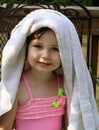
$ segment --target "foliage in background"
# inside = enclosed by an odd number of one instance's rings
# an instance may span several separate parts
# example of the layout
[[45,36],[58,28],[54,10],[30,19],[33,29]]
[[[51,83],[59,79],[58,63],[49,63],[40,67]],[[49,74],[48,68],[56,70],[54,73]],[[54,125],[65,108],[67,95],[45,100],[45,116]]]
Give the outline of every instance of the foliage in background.
[[97,85],[96,97],[96,101],[98,109],[98,113],[99,111],[99,87]]
[[[43,4],[49,3],[53,4],[53,3],[57,2],[61,3],[65,5],[76,5],[71,1],[73,0],[0,0],[0,3],[3,2],[7,3],[8,2],[23,3],[26,4],[31,4],[35,3],[36,5],[36,3]],[[92,4],[92,0],[74,0],[85,6],[90,6]],[[35,1],[35,2],[34,3],[34,1]]]

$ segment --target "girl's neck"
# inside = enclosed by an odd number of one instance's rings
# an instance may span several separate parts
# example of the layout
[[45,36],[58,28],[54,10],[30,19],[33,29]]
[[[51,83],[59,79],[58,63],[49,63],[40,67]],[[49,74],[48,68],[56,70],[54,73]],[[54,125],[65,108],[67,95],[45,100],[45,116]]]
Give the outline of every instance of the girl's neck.
[[53,79],[54,77],[55,79],[55,73],[53,72],[44,72],[46,73],[42,72],[38,72],[34,70],[30,69],[26,72],[28,76],[36,81],[41,82],[45,82]]

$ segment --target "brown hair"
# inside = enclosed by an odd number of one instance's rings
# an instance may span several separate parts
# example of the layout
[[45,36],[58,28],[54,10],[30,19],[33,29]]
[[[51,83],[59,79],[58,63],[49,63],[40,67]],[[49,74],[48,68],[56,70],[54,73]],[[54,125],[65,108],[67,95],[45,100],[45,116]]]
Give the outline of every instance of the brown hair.
[[46,31],[50,30],[52,30],[47,27],[42,27],[44,28],[41,28],[36,31],[27,37],[26,42],[26,44],[28,44],[33,40],[38,38],[43,35]]

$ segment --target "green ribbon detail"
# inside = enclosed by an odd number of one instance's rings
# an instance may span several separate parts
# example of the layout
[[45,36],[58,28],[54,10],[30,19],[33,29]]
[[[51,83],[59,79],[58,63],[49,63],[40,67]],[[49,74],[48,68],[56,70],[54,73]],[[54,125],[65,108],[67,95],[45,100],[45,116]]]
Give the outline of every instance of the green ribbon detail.
[[59,98],[60,97],[62,96],[64,92],[62,88],[60,88],[58,94]]
[[[58,96],[60,97],[63,96],[64,91],[63,90],[61,87],[58,92]],[[52,101],[52,105],[55,107],[58,107],[59,105],[59,101],[55,101],[53,103]]]
[[59,102],[58,101],[54,101],[53,103],[52,101],[52,105],[55,107],[58,107],[59,106]]

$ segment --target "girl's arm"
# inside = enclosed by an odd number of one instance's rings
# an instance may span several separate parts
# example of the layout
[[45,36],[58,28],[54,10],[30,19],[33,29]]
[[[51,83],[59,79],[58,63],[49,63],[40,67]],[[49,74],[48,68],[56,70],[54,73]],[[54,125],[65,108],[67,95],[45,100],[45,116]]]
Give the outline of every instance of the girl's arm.
[[16,113],[17,111],[18,105],[17,101],[18,103],[17,98],[17,96],[14,103],[14,104],[11,110],[3,115],[1,116],[0,121],[0,130],[13,130],[13,127]]

